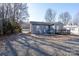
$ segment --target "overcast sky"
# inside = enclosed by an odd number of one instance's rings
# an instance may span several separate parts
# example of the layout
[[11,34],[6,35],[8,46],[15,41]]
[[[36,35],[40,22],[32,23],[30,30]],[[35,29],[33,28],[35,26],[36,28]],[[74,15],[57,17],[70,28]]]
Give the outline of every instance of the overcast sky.
[[60,13],[67,11],[71,14],[72,18],[78,11],[79,13],[79,4],[75,3],[71,4],[72,3],[68,4],[70,3],[28,3],[28,10],[30,15],[30,19],[29,17],[30,21],[44,21],[44,19],[45,13],[48,8],[52,8],[50,9],[55,10],[57,15],[56,16],[56,21]]

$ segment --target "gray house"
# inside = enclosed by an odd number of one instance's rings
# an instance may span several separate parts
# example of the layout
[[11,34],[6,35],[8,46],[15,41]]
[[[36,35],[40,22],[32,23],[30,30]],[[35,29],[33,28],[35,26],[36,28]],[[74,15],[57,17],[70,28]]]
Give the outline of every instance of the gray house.
[[60,30],[63,29],[63,24],[60,22],[51,23],[43,22],[37,22],[31,21],[30,24],[30,32],[33,34],[45,34],[43,35],[50,34],[54,34]]

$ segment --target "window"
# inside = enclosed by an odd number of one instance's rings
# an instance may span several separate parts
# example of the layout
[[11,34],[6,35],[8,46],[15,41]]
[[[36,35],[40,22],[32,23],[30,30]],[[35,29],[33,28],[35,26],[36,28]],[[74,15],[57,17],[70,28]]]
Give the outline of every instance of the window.
[[75,28],[71,28],[71,30],[75,30]]

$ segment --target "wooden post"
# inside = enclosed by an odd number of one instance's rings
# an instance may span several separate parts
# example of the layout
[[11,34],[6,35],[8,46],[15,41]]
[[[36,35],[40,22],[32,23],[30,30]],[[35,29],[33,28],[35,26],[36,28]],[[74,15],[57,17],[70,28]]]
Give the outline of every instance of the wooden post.
[[50,29],[50,25],[48,25],[48,34],[51,34]]
[[32,33],[32,24],[30,22],[30,33]]

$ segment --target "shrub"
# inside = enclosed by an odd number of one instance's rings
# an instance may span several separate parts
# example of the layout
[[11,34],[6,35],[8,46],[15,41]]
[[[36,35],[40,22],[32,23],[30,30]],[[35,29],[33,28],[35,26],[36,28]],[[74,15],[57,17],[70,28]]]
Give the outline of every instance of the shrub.
[[19,23],[15,22],[10,23],[12,24],[12,28],[14,33],[18,33],[21,32],[21,25],[20,27]]
[[[17,33],[21,32],[21,26],[19,25],[20,24],[14,21],[10,22],[11,21],[3,21],[3,35],[8,34]],[[1,30],[0,33],[1,35]]]

